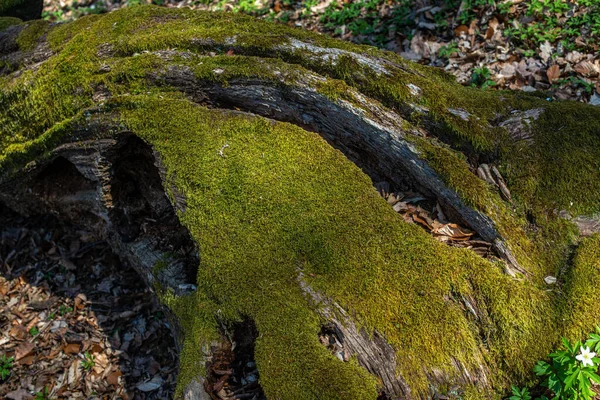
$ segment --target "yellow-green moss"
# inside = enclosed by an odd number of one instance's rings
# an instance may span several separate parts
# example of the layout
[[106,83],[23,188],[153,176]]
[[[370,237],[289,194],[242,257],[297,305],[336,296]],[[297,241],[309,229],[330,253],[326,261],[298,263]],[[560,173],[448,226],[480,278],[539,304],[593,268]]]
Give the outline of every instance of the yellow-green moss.
[[[49,28],[48,42],[56,54],[35,70],[4,80],[0,90],[0,166],[3,172],[20,167],[64,141],[78,139],[70,135],[72,124],[91,123],[105,113],[115,113],[115,124],[133,130],[157,150],[166,167],[168,179],[187,197],[187,212],[178,216],[201,250],[197,294],[183,299],[164,292],[160,297],[180,317],[185,335],[179,390],[205,367],[198,364],[202,348],[218,337],[217,316],[227,322],[251,316],[259,331],[256,353],[263,388],[271,398],[375,399],[375,381],[354,361],[342,364],[317,342],[320,323],[314,305],[302,294],[297,279],[301,269],[308,284],[346,307],[361,327],[382,332],[397,351],[398,368],[415,393],[429,393],[425,371],[430,367],[451,373],[454,359],[473,369],[484,360],[493,367],[491,381],[500,393],[509,382],[529,380],[533,363],[554,348],[563,326],[581,315],[564,313],[565,296],[542,283],[545,274],[554,274],[566,265],[567,247],[576,236],[572,226],[547,212],[553,207],[562,207],[573,197],[573,212],[599,212],[598,127],[583,125],[597,115],[595,110],[575,111],[565,121],[579,129],[575,133],[557,129],[559,108],[538,99],[507,93],[499,95],[458,86],[437,70],[408,63],[397,55],[231,14],[212,14],[153,7],[132,7],[113,13]],[[316,89],[334,101],[345,98],[350,87],[398,110],[414,127],[425,123],[432,133],[455,139],[455,148],[471,147],[473,152],[496,152],[517,201],[508,205],[470,170],[463,155],[433,140],[413,139],[423,157],[465,201],[491,217],[521,263],[532,272],[532,278],[519,281],[504,275],[500,266],[477,257],[469,250],[457,250],[437,242],[417,227],[404,223],[376,193],[366,175],[314,134],[286,124],[228,114],[199,107],[171,88],[148,86],[147,75],[159,73],[173,64],[188,68],[200,79],[222,84],[241,76],[293,85],[312,71],[326,76]],[[504,131],[489,126],[497,116],[518,108],[549,105],[551,111],[536,123],[534,144],[511,145]],[[278,50],[273,47],[289,44],[290,37],[315,45],[353,51],[383,61],[388,74],[377,73],[348,55],[340,55],[335,63],[313,56],[303,48]],[[484,313],[476,323],[461,304],[460,296],[471,296]],[[29,25],[21,40],[25,48],[48,29],[41,23]],[[104,102],[99,115],[84,110],[97,105],[91,97],[102,88],[114,97]],[[172,60],[150,52],[175,48],[190,50],[192,55],[175,54]],[[533,214],[545,231],[528,233],[525,213]],[[410,104],[428,107],[435,121],[426,121]],[[450,113],[447,108],[461,109],[471,114],[467,121]],[[412,94],[406,83],[418,85],[422,94]],[[525,172],[534,174],[534,180],[524,179]],[[553,193],[551,183],[557,181],[558,193]]]
[[9,26],[18,25],[22,23],[22,20],[18,18],[12,17],[0,17],[0,31],[5,29],[9,27]]
[[[290,125],[208,111],[184,101],[144,100],[123,114],[126,125],[151,143],[160,153],[170,178],[187,199],[188,211],[179,217],[198,244],[202,256],[198,279],[202,298],[211,298],[231,315],[248,315],[255,321],[260,334],[255,351],[262,385],[269,397],[351,399],[376,398],[374,383],[355,363],[341,364],[318,343],[319,319],[298,285],[299,270],[312,277],[304,279],[314,288],[334,298],[354,313],[357,320],[370,330],[379,329],[395,347],[402,350],[398,355],[399,368],[416,390],[427,390],[425,368],[434,366],[451,371],[451,356],[472,367],[479,361],[471,358],[479,340],[459,306],[444,299],[454,287],[465,287],[466,272],[476,266],[500,277],[496,267],[464,251],[455,251],[435,241],[416,226],[405,224],[377,194],[368,178],[355,166],[316,135]],[[229,143],[222,157],[218,154],[224,143]],[[181,117],[170,118],[176,110]]]
[[32,50],[39,40],[47,31],[49,26],[49,22],[44,20],[38,20],[34,21],[30,21],[25,23],[25,27],[20,33],[17,39],[17,43],[19,46],[20,50],[25,51]]
[[70,40],[75,35],[90,29],[95,21],[102,17],[98,14],[90,14],[77,19],[71,22],[60,24],[49,32],[47,40],[54,51],[58,51],[62,49],[62,46]]
[[536,121],[532,121],[532,143],[507,143],[503,150],[504,167],[509,183],[524,204],[528,204],[535,208],[566,210],[574,215],[583,214],[592,214],[600,210],[600,122],[600,107],[572,102],[552,103],[545,104],[545,110]]
[[584,340],[600,323],[598,315],[598,305],[600,301],[600,294],[598,289],[600,285],[600,234],[584,240],[579,247],[572,267],[567,273],[568,279],[564,289],[566,294],[565,320],[570,322],[564,325],[564,335],[571,340]]

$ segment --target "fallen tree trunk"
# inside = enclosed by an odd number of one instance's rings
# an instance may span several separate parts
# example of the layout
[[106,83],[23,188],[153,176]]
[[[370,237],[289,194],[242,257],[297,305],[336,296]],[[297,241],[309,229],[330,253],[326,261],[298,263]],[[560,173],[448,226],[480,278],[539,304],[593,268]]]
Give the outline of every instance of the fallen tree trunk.
[[[570,277],[573,244],[598,231],[600,203],[600,111],[592,106],[554,102],[517,93],[482,91],[461,87],[441,71],[406,62],[396,55],[238,16],[136,6],[100,17],[87,17],[70,24],[52,25],[40,21],[13,25],[0,32],[0,202],[25,215],[49,213],[92,228],[138,271],[173,313],[182,347],[179,393],[193,399],[222,388],[210,378],[211,356],[235,337],[227,332],[239,321],[250,321],[257,331],[255,356],[262,387],[267,398],[404,398],[423,398],[456,391],[477,397],[499,396],[508,384],[526,380],[536,359],[546,356],[562,334],[580,335],[600,321],[600,315],[570,294],[582,292]],[[549,287],[543,278],[558,274],[559,284]],[[484,244],[486,258],[468,249]],[[321,345],[318,332],[332,343]]]

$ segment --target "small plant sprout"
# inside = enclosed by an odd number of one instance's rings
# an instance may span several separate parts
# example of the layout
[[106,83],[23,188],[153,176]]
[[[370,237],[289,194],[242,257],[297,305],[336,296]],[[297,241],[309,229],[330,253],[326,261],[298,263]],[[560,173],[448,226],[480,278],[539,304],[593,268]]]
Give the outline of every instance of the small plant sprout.
[[588,365],[593,367],[594,363],[593,359],[596,355],[596,353],[590,351],[589,347],[585,347],[585,349],[582,345],[580,348],[580,354],[576,356],[577,360],[581,361],[584,367]]
[[94,356],[89,353],[90,352],[85,352],[84,355],[84,359],[81,363],[82,370],[89,371],[95,366],[95,361]]
[[532,398],[529,392],[528,388],[519,389],[519,388],[513,385],[512,388],[512,396],[507,400],[531,400]]
[[64,315],[72,312],[73,310],[73,308],[68,306],[62,305],[59,308],[59,313],[61,316],[65,316]]
[[50,400],[50,394],[48,389],[45,385],[41,392],[37,392],[36,391],[34,400]]
[[[600,377],[597,373],[600,358],[595,357],[600,348],[600,327],[596,327],[596,332],[591,334],[588,340],[583,343],[579,340],[574,344],[564,338],[562,340],[563,348],[554,352],[549,355],[550,362],[540,361],[535,366],[534,371],[542,380],[541,384],[549,389],[557,399],[592,400],[596,394],[592,389],[592,382],[600,385]],[[525,399],[523,392],[517,388],[513,387],[513,395],[510,400]]]
[[0,358],[0,381],[3,381],[7,379],[11,372],[11,370],[13,366],[14,357],[7,357],[3,354]]
[[495,85],[495,82],[491,79],[492,77],[491,71],[487,67],[484,66],[480,67],[474,68],[471,78],[471,85],[484,89],[490,88]]
[[438,56],[442,58],[450,58],[454,53],[458,53],[458,45],[454,42],[453,42],[439,48],[438,52]]

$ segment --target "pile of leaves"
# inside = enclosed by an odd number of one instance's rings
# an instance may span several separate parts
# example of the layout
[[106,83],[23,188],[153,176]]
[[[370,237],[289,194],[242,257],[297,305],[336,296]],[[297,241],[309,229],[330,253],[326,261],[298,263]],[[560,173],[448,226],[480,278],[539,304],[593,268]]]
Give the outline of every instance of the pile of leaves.
[[398,213],[403,217],[404,221],[417,225],[429,232],[436,240],[443,242],[451,246],[471,249],[480,256],[493,259],[494,255],[491,249],[492,245],[478,237],[477,233],[467,228],[449,220],[444,213],[440,204],[435,199],[425,197],[420,193],[409,190],[400,191],[395,189],[389,182],[382,181],[376,184],[376,188],[380,194],[393,208]]
[[174,7],[188,6],[197,9],[222,10],[247,13],[262,18],[325,33],[345,40],[378,46],[398,53],[406,58],[425,64],[441,67],[454,74],[459,82],[483,88],[538,91],[550,99],[569,99],[600,105],[600,61],[599,54],[600,32],[600,1],[594,0],[300,0],[45,0],[44,17],[51,20],[67,20],[91,13],[102,13],[122,7],[145,3]]
[[25,219],[0,209],[0,348],[0,392],[6,399],[21,400],[117,398],[126,399],[171,399],[176,383],[178,352],[165,312],[134,270],[121,263],[105,242],[98,240],[85,231],[57,223],[55,219],[47,217]]

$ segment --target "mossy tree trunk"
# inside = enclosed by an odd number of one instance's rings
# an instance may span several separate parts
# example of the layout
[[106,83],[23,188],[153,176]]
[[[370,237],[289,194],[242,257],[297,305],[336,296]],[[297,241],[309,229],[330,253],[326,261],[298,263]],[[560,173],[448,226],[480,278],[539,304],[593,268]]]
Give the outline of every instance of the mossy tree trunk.
[[[406,62],[397,55],[235,15],[135,7],[103,16],[90,16],[66,25],[11,21],[0,36],[0,202],[23,214],[50,213],[92,228],[132,265],[173,312],[182,346],[179,394],[199,398],[210,353],[227,341],[227,325],[250,319],[257,328],[256,359],[262,386],[268,398],[374,398],[381,392],[392,398],[423,398],[455,390],[474,397],[500,396],[510,383],[528,382],[533,362],[554,348],[560,336],[578,337],[600,322],[600,315],[588,300],[600,294],[589,280],[578,280],[573,271],[600,271],[597,259],[571,257],[581,239],[600,231],[600,111],[589,105],[553,102],[519,93],[483,91],[462,87],[442,71]],[[427,233],[403,221],[372,187],[381,181],[436,202],[448,220],[468,228],[493,250],[487,260],[470,251],[439,244]],[[318,342],[319,329],[340,341],[337,358]],[[560,279],[551,287],[544,280],[549,274]]]

